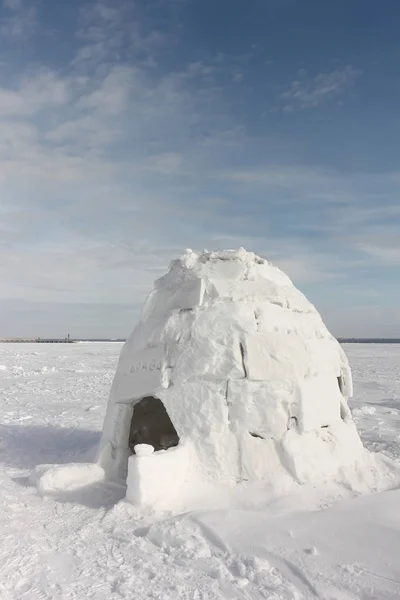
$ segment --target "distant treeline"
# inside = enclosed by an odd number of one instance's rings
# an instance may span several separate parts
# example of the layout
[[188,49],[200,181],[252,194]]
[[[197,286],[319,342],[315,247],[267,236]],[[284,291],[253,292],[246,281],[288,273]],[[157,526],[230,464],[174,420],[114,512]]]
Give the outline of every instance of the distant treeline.
[[[121,343],[126,341],[126,339],[120,338],[75,338],[30,338],[0,338],[0,343],[65,343],[88,342],[117,342]],[[400,344],[400,338],[337,338],[340,343],[367,344]]]
[[54,344],[62,344],[66,343],[70,344],[80,342],[124,342],[127,340],[123,339],[95,338],[97,339],[89,338],[78,338],[74,339],[67,337],[69,338],[0,338],[0,343],[31,343]]
[[72,341],[79,342],[125,342],[126,340],[127,339],[119,338],[74,338],[74,340]]
[[339,343],[360,343],[367,344],[365,343],[372,344],[400,344],[400,338],[338,338]]

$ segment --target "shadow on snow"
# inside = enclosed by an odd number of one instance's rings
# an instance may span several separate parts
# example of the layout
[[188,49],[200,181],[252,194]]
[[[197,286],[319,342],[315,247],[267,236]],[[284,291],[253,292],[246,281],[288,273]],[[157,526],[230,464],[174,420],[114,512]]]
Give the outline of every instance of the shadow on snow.
[[[42,464],[66,464],[72,462],[93,462],[97,445],[100,438],[100,432],[82,429],[66,428],[59,428],[51,425],[43,426],[0,425],[0,463],[11,469],[19,469],[26,472],[12,477],[13,482],[26,487],[29,473],[36,466]],[[78,504],[94,509],[103,508],[110,508],[125,496],[125,488],[108,482],[95,482],[75,490],[56,490],[45,496],[59,502]]]
[[50,425],[44,426],[0,425],[0,462],[7,466],[27,470],[31,470],[39,464],[63,464],[71,462],[84,462],[93,460],[96,448],[100,438],[100,432],[76,428],[61,428]]

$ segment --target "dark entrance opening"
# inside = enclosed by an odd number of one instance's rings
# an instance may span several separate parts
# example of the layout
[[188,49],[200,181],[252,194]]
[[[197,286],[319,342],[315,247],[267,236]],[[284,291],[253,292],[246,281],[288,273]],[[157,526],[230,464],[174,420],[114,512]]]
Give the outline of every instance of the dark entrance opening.
[[148,396],[141,400],[134,406],[129,437],[129,447],[132,453],[135,453],[134,448],[135,444],[151,444],[156,451],[172,447],[177,446],[179,442],[179,438],[175,428],[161,400],[152,396]]

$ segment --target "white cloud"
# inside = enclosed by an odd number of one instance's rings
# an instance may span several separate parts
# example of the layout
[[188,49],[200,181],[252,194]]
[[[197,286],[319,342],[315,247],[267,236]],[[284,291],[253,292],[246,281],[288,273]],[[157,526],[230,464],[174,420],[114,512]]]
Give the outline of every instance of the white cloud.
[[[265,198],[265,203],[255,204],[253,219],[262,214],[282,215],[280,221],[285,231],[284,250],[276,255],[277,262],[297,279],[308,281],[321,281],[326,278],[346,275],[351,278],[361,270],[371,273],[383,267],[392,268],[400,264],[400,250],[398,233],[400,210],[397,199],[400,193],[400,181],[397,172],[377,173],[342,172],[309,166],[266,165],[245,169],[238,169],[214,174],[229,184],[236,194],[256,198]],[[301,242],[290,243],[289,232]],[[280,242],[274,239],[277,248],[281,248]],[[267,256],[274,257],[274,248]]]
[[[169,146],[170,134],[174,133],[178,146],[190,135],[186,125],[193,120],[195,108],[190,97],[182,87],[179,77],[165,77],[159,82],[150,82],[143,69],[115,66],[101,75],[94,73],[85,76],[70,74],[61,77],[55,73],[42,70],[22,77],[18,86],[0,88],[0,178],[21,177],[37,177],[50,180],[78,180],[87,179],[98,169],[100,179],[111,170],[115,172],[119,168],[128,168],[128,162],[122,158],[117,162],[107,156],[117,142],[127,140],[130,146],[129,172],[156,171],[166,174],[177,170],[181,160],[178,153],[169,151],[163,152],[160,143]],[[152,141],[149,136],[159,140],[158,147],[152,148]],[[45,118],[37,119],[45,111]]]
[[3,0],[3,6],[8,9],[13,10],[18,10],[22,8],[22,0]]
[[[85,68],[89,65],[103,64],[110,62],[120,62],[122,53],[130,57],[131,61],[149,67],[155,66],[157,55],[167,42],[171,41],[171,36],[151,27],[151,23],[147,23],[147,28],[143,27],[142,12],[146,12],[146,7],[130,0],[97,0],[85,5],[81,11],[81,27],[78,34],[83,43],[76,54],[74,65],[78,68]],[[164,3],[163,9],[174,10],[174,2]]]
[[379,235],[365,236],[364,238],[358,239],[357,246],[360,250],[368,255],[372,259],[374,259],[384,265],[400,267],[400,242],[398,233],[390,235],[386,234],[384,235]]
[[154,279],[164,271],[170,259],[180,251],[177,247],[161,247],[141,241],[133,241],[128,245],[85,240],[83,236],[68,241],[42,242],[30,248],[22,246],[18,249],[3,248],[0,264],[0,297],[40,302],[49,301],[58,303],[68,302],[107,303],[142,302],[151,288]]
[[68,78],[63,78],[51,71],[41,70],[39,72],[30,74],[22,78],[17,86],[13,87],[0,87],[0,118],[15,116],[29,117],[49,108],[64,106],[68,103],[70,96],[70,87],[73,81]]
[[280,94],[280,100],[284,102],[283,110],[287,112],[293,112],[317,107],[326,101],[339,96],[353,85],[360,72],[349,65],[326,73],[320,73],[310,80],[305,72],[300,72],[298,79],[294,80],[286,91]]
[[241,72],[238,72],[234,73],[232,78],[233,82],[237,83],[241,83],[242,82],[244,78],[244,74]]
[[3,0],[3,7],[11,12],[9,15],[3,15],[0,27],[0,35],[18,38],[25,37],[33,33],[37,30],[37,22],[36,7],[30,5],[24,2],[24,0]]
[[170,152],[168,153],[163,153],[152,156],[141,163],[137,168],[137,172],[152,172],[164,175],[168,175],[180,172],[183,164],[182,154]]
[[328,170],[313,168],[315,167],[272,164],[268,164],[262,167],[242,168],[220,173],[216,175],[223,179],[244,184],[291,189],[293,190],[300,189],[327,189],[328,185],[332,180],[332,175]]
[[286,202],[302,204],[302,206],[313,205],[329,208],[332,225],[337,220],[342,228],[347,223],[352,226],[361,221],[376,221],[383,218],[398,217],[400,213],[397,197],[400,191],[400,179],[398,171],[379,173],[350,171],[346,172],[304,164],[291,165],[265,164],[244,168],[239,168],[223,171],[214,171],[213,175],[217,179],[237,184],[248,193],[263,192],[269,194],[269,202],[282,203],[282,196],[276,192],[285,192]]
[[90,110],[107,115],[118,115],[128,107],[129,97],[134,84],[135,69],[121,66],[114,66],[100,82],[96,89],[89,93],[82,96],[76,104],[77,108]]
[[[251,161],[255,147],[242,125],[226,116],[216,80],[238,81],[252,55],[238,57],[216,56],[214,60],[190,62],[180,70],[160,73],[156,69],[157,54],[165,41],[163,34],[133,18],[138,5],[132,2],[90,2],[91,11],[86,13],[75,58],[63,73],[44,69],[27,69],[17,80],[1,84],[0,101],[0,299],[18,300],[35,315],[35,307],[56,303],[67,315],[66,305],[89,305],[98,320],[98,335],[103,333],[104,322],[93,306],[139,306],[155,278],[164,273],[170,259],[189,246],[195,249],[243,246],[260,253],[284,268],[299,286],[339,279],[357,266],[352,251],[360,253],[362,261],[381,260],[351,238],[351,227],[361,221],[366,234],[377,232],[369,229],[380,216],[372,205],[370,187],[365,175],[345,174],[311,166],[263,165],[256,168],[240,168],[240,155]],[[296,90],[294,106],[312,105],[336,94],[350,84],[351,74],[317,77],[303,93]],[[316,245],[304,236],[301,228],[327,231],[327,244]],[[400,187],[400,178],[394,173],[384,176],[389,196]],[[268,218],[271,207],[281,212],[284,231]],[[46,323],[46,313],[41,314],[42,324]],[[390,213],[388,201],[382,209]]]

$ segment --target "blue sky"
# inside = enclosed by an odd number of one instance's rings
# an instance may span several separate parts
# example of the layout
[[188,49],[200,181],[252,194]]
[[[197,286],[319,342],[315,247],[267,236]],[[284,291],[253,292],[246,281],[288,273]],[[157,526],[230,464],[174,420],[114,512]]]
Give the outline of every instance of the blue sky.
[[334,334],[344,336],[400,336],[400,167],[400,81],[397,70],[400,57],[400,5],[395,0],[338,0],[329,3],[318,0],[100,0],[1,0],[0,31],[0,336],[40,335],[123,336],[131,331],[151,282],[165,271],[170,260],[188,247],[198,250],[245,246],[281,266],[320,311]]

